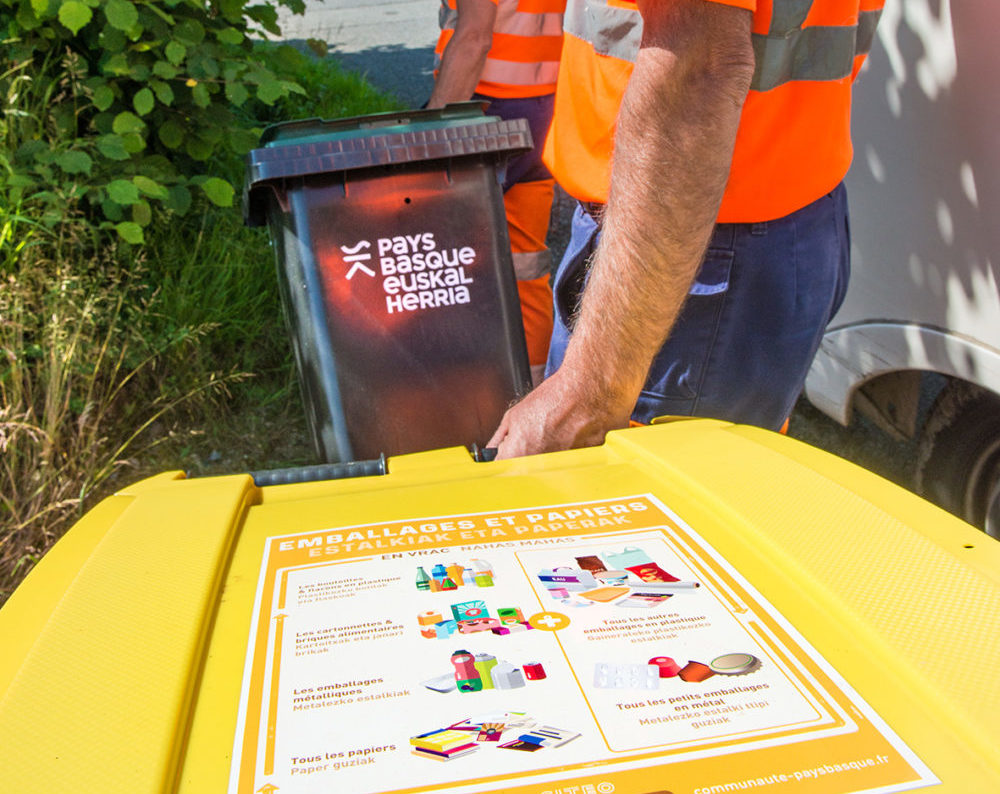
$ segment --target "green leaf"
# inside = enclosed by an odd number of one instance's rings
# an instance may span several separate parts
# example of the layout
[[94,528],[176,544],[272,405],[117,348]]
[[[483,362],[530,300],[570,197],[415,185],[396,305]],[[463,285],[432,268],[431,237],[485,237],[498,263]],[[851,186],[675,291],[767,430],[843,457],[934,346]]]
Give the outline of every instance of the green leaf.
[[101,202],[101,205],[104,216],[111,221],[119,221],[124,217],[122,207],[109,199]]
[[222,43],[232,45],[238,45],[243,41],[244,37],[243,33],[238,29],[230,27],[215,31],[216,38]]
[[143,88],[133,96],[133,106],[136,112],[141,116],[147,115],[155,107],[155,98],[152,90],[148,88]]
[[216,125],[209,125],[205,124],[199,131],[200,137],[207,142],[212,144],[216,144],[222,140],[225,133],[225,129]]
[[144,83],[150,78],[150,68],[145,62],[132,62],[129,68],[128,75],[134,80],[139,83]]
[[127,57],[124,53],[116,53],[108,58],[103,64],[102,69],[104,73],[119,76],[123,76],[129,74],[130,68]]
[[83,173],[90,174],[93,163],[91,157],[84,152],[72,150],[61,153],[56,159],[56,164],[64,171],[68,173]]
[[268,5],[255,5],[244,8],[244,13],[250,18],[256,21],[269,32],[275,35],[280,35],[280,28],[277,22],[277,9]]
[[215,177],[211,177],[204,182],[201,186],[206,195],[211,202],[221,207],[228,207],[232,206],[235,191],[229,183],[222,179]]
[[141,200],[132,205],[131,212],[133,221],[142,226],[148,225],[152,219],[152,211],[149,203],[144,200]]
[[204,28],[196,19],[188,18],[179,23],[174,27],[173,34],[174,39],[184,45],[191,47],[196,47],[204,40],[205,34]]
[[238,107],[242,106],[249,97],[249,93],[246,88],[242,83],[234,82],[227,82],[225,89],[226,96],[230,102]]
[[150,178],[142,175],[137,175],[132,178],[132,182],[141,193],[152,198],[163,200],[167,198],[169,194],[167,188]]
[[35,180],[26,174],[18,173],[13,173],[6,179],[6,184],[11,187],[30,187],[36,185],[36,180]]
[[198,107],[205,108],[209,106],[211,102],[211,100],[207,84],[199,82],[192,89],[192,97],[193,101]]
[[103,111],[108,109],[113,103],[115,99],[114,91],[107,85],[101,85],[94,89],[93,98],[93,103],[98,110]]
[[228,131],[228,139],[230,149],[238,154],[242,155],[246,154],[258,145],[260,138],[260,130],[251,130],[243,128],[235,128]]
[[130,181],[122,179],[117,179],[107,185],[107,189],[109,198],[116,203],[122,205],[130,205],[139,201],[139,189]]
[[81,29],[91,21],[93,15],[91,9],[85,4],[76,0],[68,0],[60,6],[58,14],[59,21],[75,35]]
[[137,133],[145,130],[146,125],[138,116],[128,111],[123,111],[115,116],[113,123],[113,130],[116,134],[123,135],[130,133]]
[[146,142],[143,136],[137,133],[128,133],[122,137],[124,149],[127,153],[134,154],[143,151],[146,147]]
[[182,186],[175,186],[170,188],[168,199],[164,202],[166,207],[180,215],[184,215],[188,210],[192,202],[191,192]]
[[131,157],[126,150],[124,144],[124,140],[121,136],[112,134],[99,136],[96,140],[96,144],[99,151],[105,158],[118,161],[127,160]]
[[102,30],[99,37],[99,43],[102,48],[110,53],[115,53],[124,51],[127,45],[127,40],[125,34],[121,31],[116,29],[107,23]]
[[31,6],[34,11],[37,18],[41,19],[48,9],[49,4],[48,0],[31,0]]
[[165,80],[170,80],[176,77],[179,71],[175,66],[165,61],[158,61],[153,65],[152,70],[153,74]]
[[219,5],[223,15],[226,19],[239,24],[243,19],[244,4],[243,0],[220,0]]
[[157,133],[160,140],[164,145],[171,149],[175,149],[179,147],[183,141],[185,136],[185,131],[184,127],[174,120],[168,120],[158,128]]
[[214,148],[210,143],[195,135],[187,135],[184,146],[185,152],[191,157],[196,160],[202,161],[206,160],[212,155]]
[[144,242],[143,230],[141,226],[133,222],[124,221],[116,224],[115,228],[120,237],[129,243],[137,245]]
[[168,83],[158,80],[151,80],[150,85],[158,100],[163,104],[168,106],[172,105],[175,97],[173,90]]
[[220,66],[217,60],[211,57],[206,56],[203,52],[193,50],[187,61],[187,65],[191,76],[199,80],[204,80],[208,79],[213,80],[217,78],[221,71]]
[[169,62],[176,66],[181,64],[186,56],[187,50],[182,44],[176,41],[171,41],[165,47],[164,52]]
[[105,15],[110,25],[115,28],[122,31],[128,31],[134,27],[138,21],[138,12],[135,6],[128,0],[107,0],[104,10]]
[[285,95],[286,92],[280,81],[273,79],[260,83],[257,89],[257,98],[267,105],[272,105],[278,99]]
[[289,45],[281,45],[268,51],[267,61],[272,69],[283,74],[292,74],[308,68],[308,61],[305,55],[297,49]]

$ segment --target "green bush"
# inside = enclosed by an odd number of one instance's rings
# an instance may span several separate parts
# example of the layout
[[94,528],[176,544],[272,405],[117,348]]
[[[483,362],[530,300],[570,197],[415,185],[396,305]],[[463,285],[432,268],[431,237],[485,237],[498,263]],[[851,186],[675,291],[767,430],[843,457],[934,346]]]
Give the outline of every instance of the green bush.
[[[38,221],[52,229],[70,215],[81,213],[99,229],[114,229],[126,242],[140,243],[157,207],[183,216],[199,194],[218,206],[232,206],[234,186],[218,173],[218,163],[231,163],[256,145],[259,132],[241,116],[241,108],[252,102],[266,107],[304,90],[295,82],[273,71],[253,45],[254,34],[262,30],[278,34],[277,15],[274,4],[250,4],[244,0],[144,0],[0,0],[0,30],[10,66],[0,76],[0,93],[8,102],[0,126],[0,188],[9,202],[33,207]],[[304,0],[276,0],[279,4],[301,13]]]
[[0,602],[69,525],[105,493],[158,470],[231,471],[308,462],[310,454],[276,287],[274,255],[264,229],[246,229],[232,199],[243,178],[243,154],[257,144],[263,125],[296,118],[356,115],[394,108],[362,79],[288,46],[260,41],[258,30],[276,31],[273,7],[157,0],[151,2],[0,0],[0,35],[7,58],[0,68],[0,420]]

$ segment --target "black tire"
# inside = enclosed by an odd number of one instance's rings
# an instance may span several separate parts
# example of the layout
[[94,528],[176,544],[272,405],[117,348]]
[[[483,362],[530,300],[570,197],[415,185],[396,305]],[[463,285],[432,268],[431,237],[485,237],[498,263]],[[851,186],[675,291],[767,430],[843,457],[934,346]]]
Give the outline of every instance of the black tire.
[[1000,396],[979,387],[960,381],[952,381],[943,389],[932,408],[921,438],[915,479],[917,491],[926,498],[983,530],[993,538],[1000,538]]

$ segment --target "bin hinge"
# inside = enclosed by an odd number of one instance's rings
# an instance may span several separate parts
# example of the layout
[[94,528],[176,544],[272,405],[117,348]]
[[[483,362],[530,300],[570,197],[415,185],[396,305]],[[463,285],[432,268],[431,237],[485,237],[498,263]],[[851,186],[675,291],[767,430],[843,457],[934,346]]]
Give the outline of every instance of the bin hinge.
[[378,459],[314,465],[249,472],[256,487],[264,487],[272,485],[292,484],[369,476],[384,475],[388,473],[385,455],[381,455]]

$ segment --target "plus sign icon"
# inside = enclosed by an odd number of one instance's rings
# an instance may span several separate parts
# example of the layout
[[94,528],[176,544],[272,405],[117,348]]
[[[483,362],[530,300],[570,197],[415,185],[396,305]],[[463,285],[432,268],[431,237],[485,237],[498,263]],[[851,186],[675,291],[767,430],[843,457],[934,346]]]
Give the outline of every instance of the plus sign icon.
[[570,623],[569,617],[561,613],[548,611],[537,613],[530,617],[528,621],[532,628],[544,631],[554,632],[568,627]]

